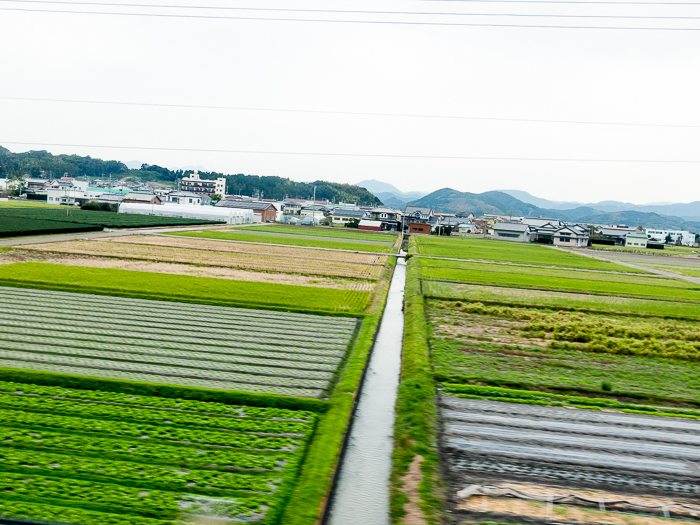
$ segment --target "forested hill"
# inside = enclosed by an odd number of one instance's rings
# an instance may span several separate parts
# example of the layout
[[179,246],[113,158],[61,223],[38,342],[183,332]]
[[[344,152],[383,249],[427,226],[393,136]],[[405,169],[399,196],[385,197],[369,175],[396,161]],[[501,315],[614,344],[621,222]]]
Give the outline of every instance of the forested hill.
[[[193,172],[189,170],[171,170],[155,165],[143,164],[139,170],[129,169],[123,162],[111,160],[107,161],[86,156],[72,155],[54,155],[46,151],[32,151],[24,153],[13,153],[0,145],[0,178],[21,176],[29,174],[35,177],[62,176],[122,179],[137,179],[143,182],[160,182],[174,185],[177,180]],[[200,172],[201,178],[212,179],[219,177],[227,177],[227,194],[259,195],[263,198],[279,199],[288,198],[311,198],[316,187],[316,199],[321,200],[326,199],[337,202],[352,202],[369,205],[382,203],[379,199],[366,189],[351,185],[319,181],[308,183],[299,183],[280,177],[237,174],[231,175],[213,172]]]
[[610,213],[586,206],[566,210],[541,208],[533,204],[526,203],[508,194],[498,191],[491,191],[478,194],[466,192],[461,192],[445,187],[408,204],[415,206],[429,207],[437,211],[452,213],[494,214],[499,215],[542,217],[585,223],[606,224],[625,224],[629,226],[643,225],[647,227],[666,229],[681,229],[693,232],[700,232],[700,222],[689,221],[679,217],[648,212],[630,211],[621,211]]

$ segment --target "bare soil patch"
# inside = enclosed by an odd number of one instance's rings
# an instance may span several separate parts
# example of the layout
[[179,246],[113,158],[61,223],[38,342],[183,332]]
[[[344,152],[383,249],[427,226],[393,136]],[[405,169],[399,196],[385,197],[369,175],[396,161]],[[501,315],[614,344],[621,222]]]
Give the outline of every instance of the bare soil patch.
[[192,248],[181,246],[166,246],[126,242],[119,240],[75,241],[33,245],[23,249],[67,254],[136,259],[176,263],[214,266],[244,270],[255,270],[271,272],[279,272],[364,279],[377,279],[383,266],[378,264],[369,264],[339,261],[332,258],[323,260],[306,258],[287,254],[265,254],[245,253],[207,249]]
[[403,525],[424,525],[427,523],[419,506],[420,497],[418,492],[418,488],[422,477],[420,466],[424,458],[420,455],[416,455],[410,465],[407,474],[401,478],[403,485],[402,490],[407,496],[409,501],[405,504],[404,509],[406,513],[402,520]]

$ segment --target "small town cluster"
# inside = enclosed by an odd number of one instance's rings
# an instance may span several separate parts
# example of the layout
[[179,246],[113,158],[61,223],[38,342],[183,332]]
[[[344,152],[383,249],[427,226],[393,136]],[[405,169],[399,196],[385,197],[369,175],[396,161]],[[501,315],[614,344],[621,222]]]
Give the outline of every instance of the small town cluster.
[[696,234],[683,230],[669,230],[622,225],[584,224],[539,217],[519,217],[463,212],[457,214],[440,212],[427,207],[407,206],[403,209],[381,206],[360,206],[354,203],[336,203],[325,200],[285,198],[281,200],[258,198],[240,195],[226,195],[226,179],[222,177],[214,180],[200,178],[198,170],[181,179],[178,190],[135,182],[109,181],[81,181],[71,177],[44,179],[25,177],[26,194],[46,196],[47,204],[80,206],[90,202],[115,204],[120,212],[199,219],[224,220],[229,224],[263,223],[273,222],[306,225],[321,225],[356,227],[362,230],[400,232],[416,235],[477,235],[503,241],[548,244],[569,247],[583,247],[595,244],[631,247],[642,249],[662,249],[666,245],[696,246]]

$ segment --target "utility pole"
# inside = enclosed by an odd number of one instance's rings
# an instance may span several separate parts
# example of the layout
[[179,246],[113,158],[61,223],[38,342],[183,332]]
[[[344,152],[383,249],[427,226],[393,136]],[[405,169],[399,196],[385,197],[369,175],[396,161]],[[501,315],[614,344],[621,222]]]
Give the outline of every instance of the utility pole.
[[314,184],[313,198],[313,202],[315,205],[316,195],[316,187]]

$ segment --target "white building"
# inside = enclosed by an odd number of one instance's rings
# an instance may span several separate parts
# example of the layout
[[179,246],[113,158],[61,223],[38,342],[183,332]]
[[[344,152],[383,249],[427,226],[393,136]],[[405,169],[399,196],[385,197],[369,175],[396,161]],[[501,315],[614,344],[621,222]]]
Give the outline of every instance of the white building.
[[201,179],[198,171],[196,170],[192,174],[181,179],[181,190],[187,192],[200,193],[210,196],[217,194],[224,198],[225,195],[226,180],[224,177],[220,177],[215,180],[211,179]]
[[249,209],[225,208],[210,206],[166,203],[161,205],[155,205],[136,203],[121,203],[119,206],[119,213],[126,213],[173,217],[189,218],[205,220],[215,220],[225,222],[229,224],[247,224],[255,222],[260,222],[260,214],[254,214],[253,210]]
[[643,233],[639,232],[640,233],[630,233],[626,234],[625,239],[625,246],[628,247],[643,248],[647,248],[647,244],[648,240],[647,236]]
[[680,237],[680,244],[688,246],[695,246],[695,235],[692,233],[687,231],[654,229],[648,228],[645,232],[649,240],[653,240],[662,243],[666,243],[666,241],[669,236],[672,244],[676,244]]

